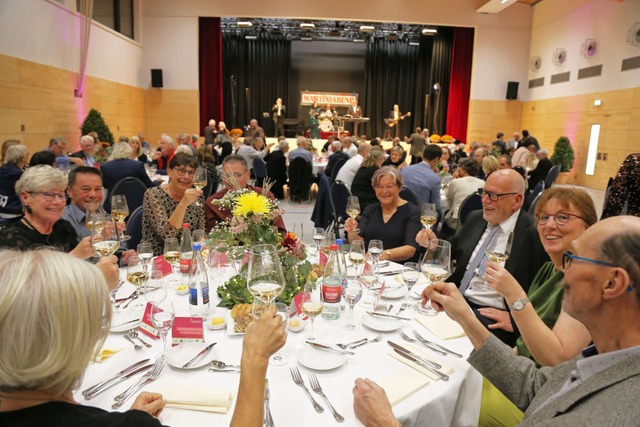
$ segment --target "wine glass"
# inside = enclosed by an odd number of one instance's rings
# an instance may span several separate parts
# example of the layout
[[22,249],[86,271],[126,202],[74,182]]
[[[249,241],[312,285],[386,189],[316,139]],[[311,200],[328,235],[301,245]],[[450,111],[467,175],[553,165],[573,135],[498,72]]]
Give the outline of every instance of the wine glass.
[[[277,310],[276,315],[281,317],[285,327],[289,319],[289,307],[285,304],[278,301],[275,305]],[[257,319],[262,315],[268,306],[262,301],[257,298],[253,300],[252,308],[253,316]],[[278,351],[271,356],[269,360],[269,364],[276,366],[280,366],[285,365],[289,362],[289,358]]]
[[[128,259],[127,266],[127,281],[134,285],[137,289],[138,294],[140,294],[140,288],[145,285],[149,277],[149,275],[141,258],[133,256]],[[141,302],[137,301],[133,308],[139,309],[145,307]]]
[[172,327],[175,317],[175,312],[173,304],[170,300],[165,300],[165,301],[154,303],[151,308],[151,317],[153,325],[158,331],[163,341],[163,356],[168,352],[167,344],[167,336],[169,331]]
[[231,257],[236,274],[239,274],[242,267],[242,263],[245,254],[245,250],[244,246],[239,246],[231,246],[229,252],[231,255]]
[[433,203],[423,203],[422,206],[420,220],[425,229],[429,228],[436,224],[437,220],[437,216],[436,205]]
[[316,252],[318,259],[318,264],[320,264],[320,247],[324,239],[325,230],[326,229],[317,227],[313,229],[312,239],[316,248]]
[[138,256],[142,261],[146,269],[149,269],[150,262],[153,257],[153,245],[147,242],[143,242],[138,244],[137,249]]
[[[346,211],[347,215],[351,218],[355,220],[361,211],[359,200],[357,196],[349,196],[347,200]],[[352,230],[357,233],[360,231],[356,228]]]
[[[507,240],[505,245],[504,250],[494,249],[497,243],[499,238],[499,232],[494,235],[492,239],[489,243],[486,252],[486,256],[488,261],[495,262],[503,265],[508,259],[510,255],[514,237],[514,233],[512,231],[507,234]],[[484,289],[493,290],[487,285],[486,280],[482,280],[477,286]]]
[[166,238],[164,244],[164,250],[163,252],[165,260],[172,265],[173,271],[177,268],[177,264],[179,260],[180,256],[180,247],[177,238]]
[[102,233],[106,222],[106,214],[98,210],[98,204],[92,204],[87,206],[85,221],[85,225],[87,229],[91,231],[95,228],[98,234]]
[[247,275],[247,288],[254,298],[257,298],[264,302],[266,306],[271,305],[276,298],[281,294],[284,289],[285,283],[282,265],[276,247],[268,244],[261,244],[255,246],[251,249],[248,266]]
[[369,309],[375,308],[374,301],[371,301],[370,290],[373,285],[377,283],[378,279],[378,272],[377,265],[374,263],[373,258],[370,253],[366,253],[364,257],[363,262],[363,266],[362,271],[359,277],[360,282],[366,287],[367,291],[364,299],[361,304],[362,308]]
[[[450,243],[444,240],[431,241],[421,262],[420,268],[422,272],[426,277],[428,281],[428,286],[446,279],[451,273],[451,247]],[[422,311],[428,315],[436,315],[437,313],[432,307],[430,301]],[[422,304],[419,301],[416,305]]]
[[316,339],[314,328],[314,319],[322,313],[324,307],[320,296],[319,283],[307,282],[302,295],[301,304],[301,309],[303,313],[311,319],[311,334],[305,338],[312,341]]
[[[196,189],[201,190],[207,185],[207,169],[201,166],[198,166],[195,172],[193,184]],[[193,206],[203,206],[199,199],[194,202]]]
[[157,303],[161,302],[165,300],[167,296],[167,290],[164,283],[164,279],[163,275],[161,271],[153,268],[149,274],[148,279],[142,290],[144,294],[145,300],[152,303]]
[[350,331],[358,329],[358,326],[354,324],[353,317],[353,313],[354,305],[358,303],[362,295],[362,286],[358,280],[348,280],[342,291],[343,296],[349,305],[349,318],[348,322],[342,325],[342,328],[348,331]]
[[383,242],[380,240],[374,239],[369,242],[368,252],[370,253],[377,270],[379,259],[383,251]]
[[[129,209],[127,203],[126,197],[123,195],[113,195],[111,203],[111,214],[117,222],[124,224],[125,219],[129,216]],[[124,229],[120,236],[121,241],[130,239],[131,237],[124,234]]]
[[116,224],[113,222],[111,217],[105,216],[105,221],[102,229],[99,227],[93,226],[91,229],[90,243],[93,250],[102,258],[104,258],[114,254],[120,246],[119,238],[116,228]]
[[411,297],[412,288],[419,279],[420,275],[419,266],[417,263],[412,262],[408,262],[404,264],[403,269],[401,275],[402,279],[406,285],[408,290],[409,296]]

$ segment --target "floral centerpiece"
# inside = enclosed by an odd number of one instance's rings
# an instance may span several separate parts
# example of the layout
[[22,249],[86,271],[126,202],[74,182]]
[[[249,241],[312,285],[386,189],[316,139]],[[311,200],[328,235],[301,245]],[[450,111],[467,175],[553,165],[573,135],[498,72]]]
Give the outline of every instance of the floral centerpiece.
[[441,136],[437,134],[433,134],[429,136],[429,139],[431,143],[440,143],[441,139]]
[[[222,199],[211,201],[222,209],[229,210],[233,215],[227,222],[219,224],[211,230],[209,246],[213,247],[228,246],[244,246],[248,250],[254,245],[263,243],[276,245],[283,267],[286,285],[284,290],[277,300],[286,304],[290,304],[293,297],[302,290],[311,270],[311,265],[306,259],[306,245],[298,239],[294,233],[288,233],[283,237],[272,223],[282,214],[276,201],[270,199],[267,195],[271,186],[268,180],[264,185],[262,195],[246,188],[228,191]],[[252,302],[252,297],[246,287],[246,275],[247,265],[244,264],[239,273],[231,278],[216,290],[222,301],[217,306],[230,308],[238,304]],[[227,178],[233,181],[233,176]]]

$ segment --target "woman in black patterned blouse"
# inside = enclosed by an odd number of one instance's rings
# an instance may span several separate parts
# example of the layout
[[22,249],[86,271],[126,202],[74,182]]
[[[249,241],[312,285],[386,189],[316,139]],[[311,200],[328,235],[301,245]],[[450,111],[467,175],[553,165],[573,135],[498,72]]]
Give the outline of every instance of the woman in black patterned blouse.
[[622,164],[609,190],[609,193],[605,203],[601,219],[623,214],[640,216],[640,153],[635,153],[629,155]]

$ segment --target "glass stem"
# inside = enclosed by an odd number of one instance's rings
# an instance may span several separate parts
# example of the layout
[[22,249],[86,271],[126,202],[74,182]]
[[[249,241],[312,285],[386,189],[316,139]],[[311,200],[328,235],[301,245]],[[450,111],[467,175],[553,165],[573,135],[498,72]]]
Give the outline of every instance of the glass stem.
[[313,317],[311,317],[311,337],[308,339],[313,340],[315,340],[314,321],[316,319]]
[[354,304],[352,303],[350,303],[349,306],[349,326],[353,326],[354,325],[353,312],[354,308]]

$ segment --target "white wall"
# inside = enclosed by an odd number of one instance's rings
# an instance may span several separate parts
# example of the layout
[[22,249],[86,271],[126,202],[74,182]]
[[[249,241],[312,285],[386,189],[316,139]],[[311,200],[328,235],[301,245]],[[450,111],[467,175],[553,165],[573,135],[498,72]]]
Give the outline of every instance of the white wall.
[[[528,80],[545,76],[545,86],[528,90],[528,97],[533,100],[576,95],[596,92],[631,88],[640,86],[640,70],[620,72],[622,59],[640,55],[640,46],[634,46],[626,41],[634,24],[640,21],[640,0],[628,0],[621,2],[609,0],[567,0],[564,9],[558,10],[553,8],[544,1],[535,7],[531,43],[531,56],[540,56],[542,60],[542,67],[538,72],[528,71]],[[603,71],[600,77],[577,80],[578,69],[603,63]],[[586,38],[598,40],[598,49],[594,58],[584,58],[581,54],[581,46]],[[564,48],[567,53],[567,60],[562,66],[556,66],[552,61],[553,53],[557,48]],[[570,81],[565,83],[550,84],[551,75],[567,71],[571,72]]]
[[[75,13],[69,11],[56,2],[41,0],[0,0],[0,53],[11,56],[75,72],[79,71],[79,21]],[[91,30],[91,36],[87,67],[87,74],[93,76],[133,86],[141,86],[142,82],[137,73],[141,65],[142,51],[141,45],[95,23]]]

